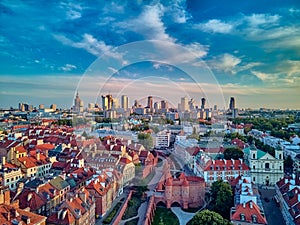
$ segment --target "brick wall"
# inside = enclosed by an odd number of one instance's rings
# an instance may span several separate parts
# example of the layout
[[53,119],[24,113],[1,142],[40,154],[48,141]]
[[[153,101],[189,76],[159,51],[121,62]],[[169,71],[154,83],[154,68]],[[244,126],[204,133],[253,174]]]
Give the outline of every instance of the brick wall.
[[119,210],[117,216],[116,215],[112,223],[110,224],[114,225],[118,225],[122,219],[122,217],[126,210],[128,206],[128,203],[132,196],[133,191],[131,190],[129,193],[127,198]]

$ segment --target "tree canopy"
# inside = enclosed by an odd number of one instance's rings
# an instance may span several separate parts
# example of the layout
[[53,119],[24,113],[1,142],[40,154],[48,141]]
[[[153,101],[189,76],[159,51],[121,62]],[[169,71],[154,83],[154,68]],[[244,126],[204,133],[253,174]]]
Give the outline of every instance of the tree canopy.
[[232,148],[229,148],[225,149],[224,154],[224,159],[228,160],[233,159],[237,160],[238,159],[243,159],[244,154],[242,150],[238,148],[230,147]]
[[198,224],[205,225],[231,225],[232,223],[225,219],[219,214],[213,211],[207,210],[203,210],[203,211],[196,213],[196,214],[192,219],[192,220],[188,222],[188,225],[200,225]]
[[222,180],[218,180],[212,184],[211,190],[210,195],[211,193],[211,202],[209,206],[210,209],[218,213],[225,218],[229,219],[230,217],[230,209],[233,205],[233,193],[231,187],[228,183],[223,182]]

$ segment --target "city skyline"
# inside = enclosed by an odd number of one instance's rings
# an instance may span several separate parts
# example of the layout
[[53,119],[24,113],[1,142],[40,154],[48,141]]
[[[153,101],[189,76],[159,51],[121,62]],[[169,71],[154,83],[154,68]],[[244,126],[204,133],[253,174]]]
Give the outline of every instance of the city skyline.
[[[228,98],[234,95],[238,108],[247,108],[300,109],[300,104],[298,100],[300,79],[299,30],[300,5],[296,0],[282,1],[274,1],[271,8],[268,1],[252,1],[247,3],[234,0],[229,5],[219,1],[200,2],[190,1],[152,1],[145,3],[138,1],[98,1],[93,3],[72,1],[48,2],[44,5],[15,1],[3,1],[0,6],[2,10],[0,26],[0,76],[0,108],[7,108],[11,106],[17,106],[20,101],[35,105],[56,103],[59,108],[70,108],[78,90],[84,102],[94,102],[101,97],[98,92],[105,92],[118,96],[127,95],[134,99],[143,98],[151,94],[158,97],[165,96],[166,100],[173,103],[182,96],[186,95],[199,101],[203,95],[210,104],[228,108]],[[148,40],[159,40],[152,52],[164,45],[164,60],[142,59],[134,60],[121,52],[130,43],[137,43],[127,47],[128,52],[134,55],[137,51],[133,46]],[[192,75],[181,67],[183,62],[193,66],[192,71],[200,79],[195,81]],[[92,69],[98,69],[98,77],[92,77]],[[181,48],[186,49],[191,54],[182,54]],[[216,81],[206,80],[207,75]],[[43,13],[46,7],[49,13]],[[214,96],[214,92],[218,92],[219,96]],[[110,75],[109,83],[105,83]]]

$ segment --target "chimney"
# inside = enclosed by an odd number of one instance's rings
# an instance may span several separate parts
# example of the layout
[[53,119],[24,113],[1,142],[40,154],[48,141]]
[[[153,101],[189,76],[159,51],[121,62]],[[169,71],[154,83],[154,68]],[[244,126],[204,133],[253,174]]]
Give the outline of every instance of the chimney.
[[4,155],[2,158],[2,165],[3,167],[6,163],[6,157]]
[[32,193],[29,193],[27,197],[27,201],[30,201],[32,198]]
[[250,202],[250,208],[252,209],[253,208],[253,204],[251,200]]
[[244,201],[243,203],[243,208],[247,207],[246,206],[246,203]]

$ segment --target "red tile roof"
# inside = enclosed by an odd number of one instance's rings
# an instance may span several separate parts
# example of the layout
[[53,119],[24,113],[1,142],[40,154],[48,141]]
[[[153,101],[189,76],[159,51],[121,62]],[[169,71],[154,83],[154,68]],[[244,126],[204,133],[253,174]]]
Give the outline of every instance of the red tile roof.
[[[263,224],[267,224],[266,218],[261,214],[260,209],[257,204],[256,204],[252,201],[248,201],[248,202],[244,204],[240,204],[236,206],[236,210],[231,216],[231,220],[234,221],[245,221],[249,223],[252,223],[254,218],[256,218],[256,223]],[[244,220],[242,220],[242,215],[244,218]]]

